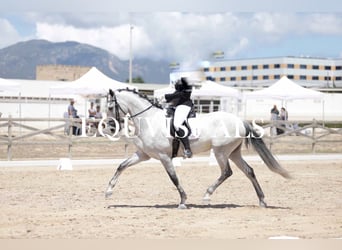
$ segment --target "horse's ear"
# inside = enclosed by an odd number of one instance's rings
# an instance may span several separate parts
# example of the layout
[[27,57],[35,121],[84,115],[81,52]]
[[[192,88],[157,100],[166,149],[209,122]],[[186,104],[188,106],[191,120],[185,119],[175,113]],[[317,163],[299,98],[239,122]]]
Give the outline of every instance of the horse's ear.
[[109,89],[109,93],[112,98],[114,95],[114,93],[112,89]]

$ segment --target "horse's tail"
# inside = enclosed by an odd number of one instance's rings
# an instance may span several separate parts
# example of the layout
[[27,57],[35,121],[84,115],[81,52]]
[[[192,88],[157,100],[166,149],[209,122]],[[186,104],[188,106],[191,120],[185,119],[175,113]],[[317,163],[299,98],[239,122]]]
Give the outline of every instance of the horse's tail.
[[254,148],[259,155],[270,170],[278,174],[279,174],[285,178],[290,179],[291,177],[289,173],[279,164],[265,144],[259,133],[253,128],[251,124],[245,121],[244,122],[244,126],[246,130],[246,146],[248,147],[249,144],[252,144]]

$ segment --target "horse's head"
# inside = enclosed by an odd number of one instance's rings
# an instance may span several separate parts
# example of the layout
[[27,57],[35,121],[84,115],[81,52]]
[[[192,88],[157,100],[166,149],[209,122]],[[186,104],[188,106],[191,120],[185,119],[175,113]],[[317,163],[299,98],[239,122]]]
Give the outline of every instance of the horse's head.
[[142,115],[143,114],[150,109],[154,107],[155,108],[162,109],[162,106],[153,100],[149,99],[146,95],[138,92],[134,89],[130,89],[126,88],[127,89],[119,89],[114,91],[110,89],[109,92],[109,102],[112,103],[116,111],[117,112],[124,113],[124,115],[129,114],[131,118]]

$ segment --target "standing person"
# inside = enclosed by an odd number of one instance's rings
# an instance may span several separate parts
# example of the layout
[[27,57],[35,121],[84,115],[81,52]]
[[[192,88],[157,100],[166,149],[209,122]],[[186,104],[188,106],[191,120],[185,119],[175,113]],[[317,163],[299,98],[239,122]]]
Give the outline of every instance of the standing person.
[[[284,107],[282,107],[280,113],[279,119],[283,121],[285,121],[289,120],[288,119],[288,113]],[[287,128],[287,126],[286,122],[282,123],[284,122],[282,122],[280,126],[284,128],[284,129],[277,129],[279,130],[278,133],[279,134],[283,134],[285,131],[286,126]]]
[[282,107],[280,113],[280,120],[288,120],[288,113],[284,107]]
[[91,102],[90,104],[90,108],[88,110],[89,118],[94,118],[96,113],[96,110],[94,106],[94,102]]
[[74,99],[71,99],[70,101],[70,105],[68,107],[68,113],[69,117],[76,118],[78,118],[77,113],[77,111],[74,106],[74,101],[75,103]]
[[[271,114],[271,122],[274,123],[274,121],[278,120],[279,116],[279,110],[278,110],[276,105],[274,105],[270,112]],[[271,129],[271,135],[277,135],[277,128],[274,126],[272,126]]]
[[[68,114],[69,118],[79,118],[78,114],[77,116],[77,111],[74,106],[74,101],[75,103],[74,99],[71,99],[70,101],[70,105],[68,107]],[[79,135],[80,133],[80,129],[76,126],[72,126],[72,131],[73,135]]]
[[94,117],[97,119],[102,119],[103,118],[102,113],[100,109],[100,105],[97,105],[96,107],[96,111]]
[[187,132],[180,128],[188,116],[193,104],[190,98],[192,90],[192,88],[189,84],[186,78],[183,77],[175,83],[175,92],[170,94],[165,94],[165,98],[167,102],[171,102],[176,108],[174,116],[174,120],[173,124],[175,128],[177,135],[184,146],[184,155],[188,158],[192,158],[192,153],[190,148],[189,137],[188,139],[189,134],[184,134]]
[[272,107],[270,114],[271,112],[271,120],[277,120],[278,119],[279,111],[280,110],[278,110],[276,105],[274,105],[273,108]]
[[[98,105],[97,104],[96,109],[95,119],[102,119],[103,117],[102,113],[100,109],[100,105]],[[95,122],[95,125],[98,130],[99,121]],[[103,127],[104,129],[104,125],[103,123]]]

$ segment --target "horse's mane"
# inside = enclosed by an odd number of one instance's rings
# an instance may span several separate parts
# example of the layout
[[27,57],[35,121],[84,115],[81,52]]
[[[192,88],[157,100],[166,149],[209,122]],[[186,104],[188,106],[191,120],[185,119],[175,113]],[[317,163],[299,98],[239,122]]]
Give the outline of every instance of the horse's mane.
[[118,92],[125,91],[133,93],[137,95],[141,98],[147,100],[150,104],[159,109],[163,109],[163,107],[157,100],[153,100],[147,97],[147,95],[145,94],[140,93],[134,89],[124,88],[126,89],[119,89],[117,90]]

